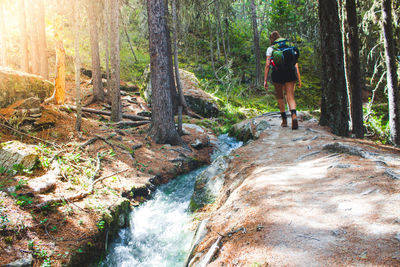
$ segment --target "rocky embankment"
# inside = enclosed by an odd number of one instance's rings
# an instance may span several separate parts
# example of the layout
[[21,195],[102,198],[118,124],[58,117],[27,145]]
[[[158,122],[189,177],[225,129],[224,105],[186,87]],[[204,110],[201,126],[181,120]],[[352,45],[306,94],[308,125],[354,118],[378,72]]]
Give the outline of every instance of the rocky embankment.
[[[223,178],[220,194],[213,204],[209,204],[201,209],[203,219],[199,225],[187,266],[369,266],[400,266],[400,256],[398,248],[400,243],[400,150],[387,146],[380,146],[368,141],[338,137],[331,134],[325,128],[318,126],[316,120],[301,120],[299,131],[280,127],[279,114],[270,113],[238,124],[232,133],[241,138],[249,141],[229,157],[226,170],[217,174],[218,178]],[[197,195],[207,190],[207,184],[200,184]],[[301,118],[308,119],[302,113]]]
[[[210,155],[217,140],[213,132],[195,124],[196,120],[188,117],[185,119],[194,123],[183,124],[184,133],[183,138],[188,147],[178,147],[154,143],[146,134],[148,125],[126,127],[108,122],[109,106],[101,103],[94,103],[89,107],[102,113],[84,113],[81,133],[77,134],[74,128],[75,115],[70,106],[74,104],[73,90],[67,90],[67,107],[43,103],[43,99],[51,94],[51,90],[46,86],[39,86],[47,93],[33,94],[31,98],[16,99],[12,93],[22,90],[30,90],[31,86],[41,83],[47,84],[47,81],[40,81],[22,73],[17,78],[25,77],[29,84],[19,84],[20,88],[4,96],[5,102],[0,104],[0,140],[2,144],[0,150],[0,266],[38,266],[42,264],[50,264],[54,266],[85,266],[99,259],[106,249],[108,241],[112,239],[119,229],[129,223],[128,217],[129,211],[142,202],[160,185],[181,174],[210,162]],[[124,91],[122,99],[123,113],[141,119],[151,115],[151,110],[137,91]],[[90,97],[92,89],[89,78],[84,77],[81,83],[84,99]],[[12,73],[6,77],[14,78]]]

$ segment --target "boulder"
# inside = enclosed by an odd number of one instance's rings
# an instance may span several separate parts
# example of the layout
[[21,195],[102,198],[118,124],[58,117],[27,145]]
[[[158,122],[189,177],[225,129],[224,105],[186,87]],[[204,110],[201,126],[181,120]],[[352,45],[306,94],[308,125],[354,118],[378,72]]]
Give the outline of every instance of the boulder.
[[182,86],[183,93],[185,97],[188,107],[198,114],[204,117],[208,118],[213,117],[218,117],[219,111],[217,104],[217,98],[216,98],[202,90],[200,87],[200,83],[194,74],[190,72],[184,70],[180,70],[180,74]]
[[[195,112],[200,115],[207,118],[213,117],[217,117],[220,112],[217,103],[217,98],[209,94],[201,89],[200,83],[194,74],[190,72],[181,69],[180,72],[181,81],[183,93],[187,103],[188,107]],[[145,98],[148,103],[150,103],[151,97],[151,91],[152,91],[150,78],[146,80],[148,80],[147,87],[144,93]],[[144,75],[148,75],[150,77],[146,71]]]
[[1,266],[5,267],[28,267],[33,266],[33,258],[31,254],[29,254],[25,257],[20,259],[9,263]]
[[236,124],[232,127],[230,131],[230,135],[235,137],[239,140],[246,142],[250,140],[257,139],[258,139],[262,132],[266,130],[271,128],[270,124],[266,119],[262,117],[246,120]]
[[220,156],[205,170],[197,177],[193,194],[190,201],[190,210],[195,211],[205,206],[205,205],[213,203],[219,195],[225,180],[224,172],[228,165],[228,156]]
[[26,73],[4,68],[0,68],[0,108],[4,108],[17,101],[31,97],[37,97],[42,101],[46,98],[50,97],[54,90],[54,85],[50,82],[36,75]]
[[0,166],[8,170],[12,170],[14,165],[20,165],[28,169],[32,168],[38,160],[38,154],[34,146],[25,144],[18,141],[11,141],[0,144]]

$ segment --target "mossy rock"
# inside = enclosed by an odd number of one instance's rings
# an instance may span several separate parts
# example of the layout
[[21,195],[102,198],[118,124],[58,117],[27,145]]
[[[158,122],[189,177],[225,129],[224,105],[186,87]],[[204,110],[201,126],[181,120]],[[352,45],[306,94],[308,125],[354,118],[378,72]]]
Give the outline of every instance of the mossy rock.
[[31,97],[37,97],[42,101],[46,98],[50,97],[53,92],[55,85],[39,76],[26,73],[3,68],[0,68],[0,108],[4,108],[17,101]]

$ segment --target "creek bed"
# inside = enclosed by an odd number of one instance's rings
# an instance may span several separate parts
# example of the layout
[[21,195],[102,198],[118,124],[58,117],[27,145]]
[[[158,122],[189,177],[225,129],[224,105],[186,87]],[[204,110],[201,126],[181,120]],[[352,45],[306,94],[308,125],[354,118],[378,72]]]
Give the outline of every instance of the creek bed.
[[[190,213],[188,208],[191,197],[193,193],[196,177],[208,167],[204,166],[189,173],[178,177],[167,184],[159,187],[154,193],[152,198],[131,212],[130,217],[130,227],[121,229],[116,240],[110,244],[107,256],[101,266],[139,266],[143,267],[158,266],[183,266],[186,257],[191,244],[194,233],[191,228],[194,215]],[[221,155],[227,155],[234,149],[241,146],[243,144],[226,135],[221,135],[218,139],[218,144],[211,158],[214,159]]]

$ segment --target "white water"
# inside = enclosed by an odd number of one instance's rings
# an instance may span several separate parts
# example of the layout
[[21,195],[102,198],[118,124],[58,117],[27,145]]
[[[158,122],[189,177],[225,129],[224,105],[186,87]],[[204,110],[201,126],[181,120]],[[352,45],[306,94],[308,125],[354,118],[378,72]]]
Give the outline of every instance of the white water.
[[[155,192],[152,199],[146,202],[138,208],[134,209],[130,215],[130,227],[121,230],[116,241],[110,245],[109,253],[101,266],[117,266],[126,267],[130,266],[151,267],[155,266],[160,267],[172,267],[183,266],[187,254],[194,234],[191,228],[192,216],[188,210],[189,203],[193,191],[196,178],[207,167],[203,167],[186,174],[178,177],[167,184],[159,187]],[[212,160],[221,155],[227,155],[234,149],[243,144],[225,135],[220,135],[218,145],[213,155]]]

